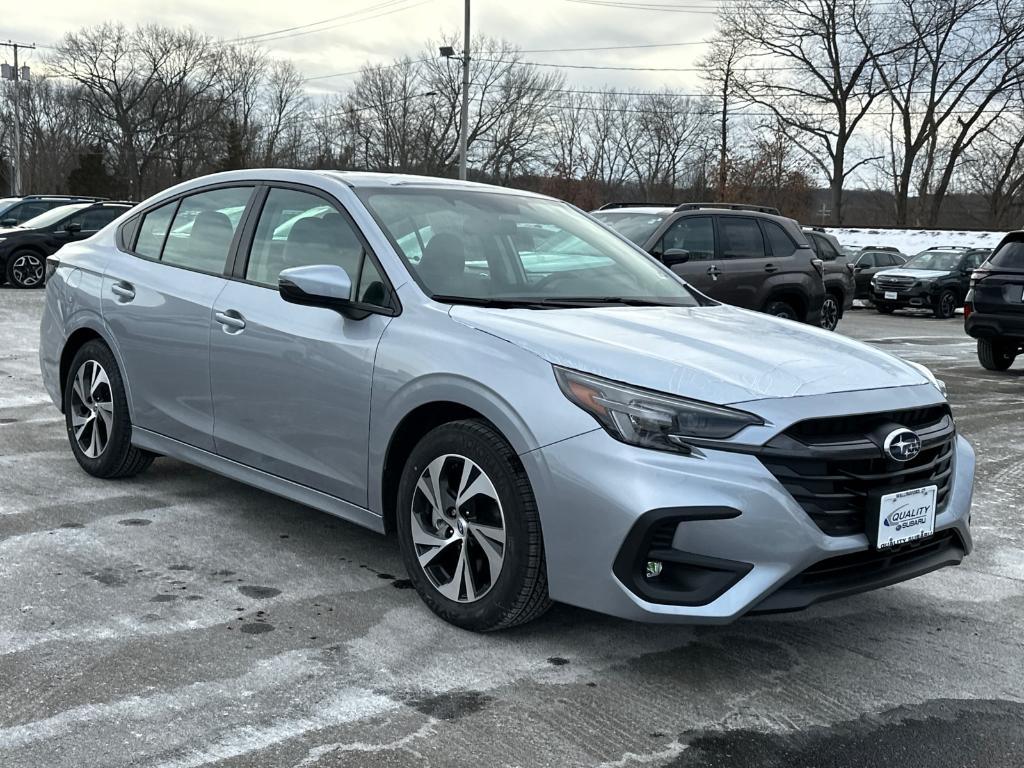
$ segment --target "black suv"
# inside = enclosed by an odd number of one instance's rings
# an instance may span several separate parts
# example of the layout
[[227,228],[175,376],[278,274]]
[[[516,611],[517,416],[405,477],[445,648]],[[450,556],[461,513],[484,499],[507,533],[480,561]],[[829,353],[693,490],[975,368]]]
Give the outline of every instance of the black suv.
[[875,275],[880,271],[902,266],[908,259],[901,254],[887,249],[870,249],[859,252],[852,260],[851,266],[854,272],[855,286],[855,299],[871,300],[872,281]]
[[823,303],[821,317],[821,326],[828,330],[835,330],[846,311],[852,307],[855,291],[853,268],[848,259],[843,253],[840,245],[836,238],[819,227],[804,227],[803,230],[816,254],[823,264],[826,295]]
[[964,306],[965,331],[977,340],[977,353],[981,365],[988,370],[1007,370],[1024,347],[1024,229],[1007,234],[988,259],[973,272]]
[[0,276],[14,287],[23,288],[42,287],[44,280],[46,257],[54,253],[67,243],[89,237],[131,208],[135,204],[124,202],[82,202],[51,209],[27,221],[21,226],[0,229]]
[[103,201],[107,198],[64,195],[28,195],[21,197],[7,198],[0,200],[0,227],[8,227],[18,225],[54,208],[74,203]]
[[821,310],[825,295],[822,261],[817,258],[800,226],[793,220],[780,215],[776,209],[760,206],[718,203],[689,203],[673,207],[647,204],[611,203],[592,213],[596,219],[642,247],[703,293],[723,302],[817,325],[821,323]]
[[888,314],[899,308],[922,308],[931,309],[937,318],[953,318],[957,307],[961,306],[968,290],[972,271],[984,261],[990,251],[963,247],[934,247],[913,256],[900,267],[877,272],[871,282],[871,296],[879,313]]

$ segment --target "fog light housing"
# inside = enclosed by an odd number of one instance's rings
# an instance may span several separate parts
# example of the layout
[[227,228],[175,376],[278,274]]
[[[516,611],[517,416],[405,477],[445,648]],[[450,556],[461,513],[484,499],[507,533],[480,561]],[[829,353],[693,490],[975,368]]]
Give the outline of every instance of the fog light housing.
[[663,568],[663,564],[661,561],[653,560],[646,561],[645,576],[648,579],[653,579],[658,577],[662,572]]

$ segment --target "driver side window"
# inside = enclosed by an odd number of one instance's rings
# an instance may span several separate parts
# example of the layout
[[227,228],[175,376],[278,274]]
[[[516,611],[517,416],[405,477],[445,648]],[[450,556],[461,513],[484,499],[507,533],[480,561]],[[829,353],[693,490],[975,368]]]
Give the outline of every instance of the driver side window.
[[669,250],[678,249],[689,251],[690,261],[702,261],[715,260],[715,239],[713,222],[711,216],[684,216],[672,224],[662,237],[658,250],[659,255]]

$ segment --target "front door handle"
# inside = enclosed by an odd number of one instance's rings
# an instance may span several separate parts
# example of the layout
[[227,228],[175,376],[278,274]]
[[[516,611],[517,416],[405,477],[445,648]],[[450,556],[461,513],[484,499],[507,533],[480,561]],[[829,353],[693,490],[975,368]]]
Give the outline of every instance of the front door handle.
[[235,310],[226,310],[224,311],[215,311],[214,316],[217,322],[223,326],[225,331],[229,333],[242,331],[246,326],[244,318]]
[[717,281],[718,277],[721,273],[721,271],[716,265],[712,265],[707,269],[707,273],[713,280]]
[[764,271],[769,273],[773,273],[779,271],[779,267],[771,263],[767,263],[764,267]]
[[132,301],[135,297],[136,294],[133,286],[129,283],[121,281],[117,281],[112,284],[111,289],[112,292],[126,303]]

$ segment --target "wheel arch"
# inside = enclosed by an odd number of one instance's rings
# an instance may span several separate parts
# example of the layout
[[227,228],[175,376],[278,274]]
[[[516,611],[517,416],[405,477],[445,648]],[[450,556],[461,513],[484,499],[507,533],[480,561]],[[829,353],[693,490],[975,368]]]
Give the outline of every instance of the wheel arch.
[[768,290],[767,295],[761,306],[761,311],[763,311],[773,302],[780,301],[789,304],[793,307],[797,314],[798,319],[802,322],[806,321],[807,316],[809,309],[809,302],[808,298],[802,290],[795,286],[778,286]]
[[68,335],[61,349],[58,372],[58,382],[60,390],[60,410],[64,412],[64,400],[66,380],[72,360],[79,349],[91,340],[98,340],[104,343],[110,350],[117,363],[125,391],[130,416],[134,414],[133,403],[130,384],[124,374],[125,369],[118,348],[104,328],[100,327],[98,323],[86,322],[79,325]]

